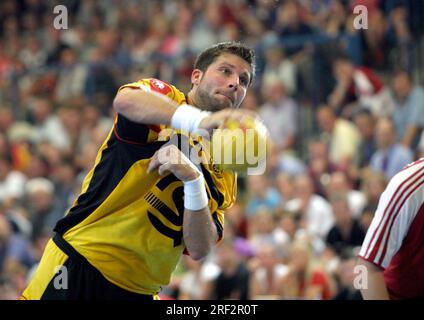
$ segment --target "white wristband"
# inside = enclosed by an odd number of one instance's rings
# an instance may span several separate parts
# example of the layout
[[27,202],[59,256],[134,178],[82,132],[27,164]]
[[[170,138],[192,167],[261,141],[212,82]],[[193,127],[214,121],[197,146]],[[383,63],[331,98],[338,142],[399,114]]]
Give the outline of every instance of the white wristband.
[[182,104],[177,108],[172,117],[171,122],[171,126],[174,128],[185,131],[189,133],[194,132],[198,127],[201,121],[212,112],[203,111],[195,107],[186,104]]
[[184,182],[184,207],[189,210],[195,211],[203,209],[208,205],[208,198],[205,187],[203,181],[203,175],[201,175],[195,179],[190,181]]

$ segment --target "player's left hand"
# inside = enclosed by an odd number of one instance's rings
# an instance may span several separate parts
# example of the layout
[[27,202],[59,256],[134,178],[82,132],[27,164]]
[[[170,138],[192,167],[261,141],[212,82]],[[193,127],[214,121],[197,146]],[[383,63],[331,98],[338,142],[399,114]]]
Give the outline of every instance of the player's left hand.
[[174,145],[166,145],[159,149],[152,157],[147,169],[147,173],[151,173],[156,169],[158,169],[158,172],[161,176],[169,172],[173,173],[178,179],[184,182],[190,181],[198,178],[201,174],[195,165]]

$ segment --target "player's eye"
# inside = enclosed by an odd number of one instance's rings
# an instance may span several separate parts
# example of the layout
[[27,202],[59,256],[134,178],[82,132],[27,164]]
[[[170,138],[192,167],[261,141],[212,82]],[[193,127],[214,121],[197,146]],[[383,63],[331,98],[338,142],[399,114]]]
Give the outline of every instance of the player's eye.
[[249,86],[248,85],[248,81],[247,77],[241,77],[240,79],[240,83],[245,87]]
[[231,70],[227,68],[223,68],[221,69],[222,73],[224,73],[226,75],[230,75],[231,74]]

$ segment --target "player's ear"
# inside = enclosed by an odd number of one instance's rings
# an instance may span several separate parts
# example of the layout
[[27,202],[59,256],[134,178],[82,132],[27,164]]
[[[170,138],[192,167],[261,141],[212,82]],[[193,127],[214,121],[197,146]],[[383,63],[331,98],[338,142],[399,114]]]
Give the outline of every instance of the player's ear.
[[200,82],[202,77],[203,73],[202,71],[198,69],[194,69],[192,72],[191,77],[191,81],[192,85],[199,85]]

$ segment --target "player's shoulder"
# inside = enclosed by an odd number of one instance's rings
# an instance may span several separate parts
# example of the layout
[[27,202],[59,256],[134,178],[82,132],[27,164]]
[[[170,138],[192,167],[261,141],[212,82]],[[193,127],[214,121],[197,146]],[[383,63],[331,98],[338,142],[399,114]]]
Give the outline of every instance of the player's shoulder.
[[396,193],[400,190],[404,190],[412,188],[424,188],[424,158],[423,158],[411,163],[406,166],[399,172],[394,176],[391,179],[388,184],[386,191],[386,196],[390,196]]
[[176,87],[169,83],[159,79],[153,78],[149,78],[147,79],[143,79],[138,81],[148,82],[149,85],[152,91],[167,95],[173,91],[179,91]]
[[144,78],[138,80],[134,82],[123,85],[120,89],[127,87],[138,88],[147,91],[151,91],[159,93],[167,96],[175,101],[180,104],[186,101],[184,93],[180,90],[171,84],[165,81],[155,78]]

